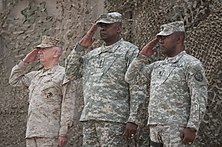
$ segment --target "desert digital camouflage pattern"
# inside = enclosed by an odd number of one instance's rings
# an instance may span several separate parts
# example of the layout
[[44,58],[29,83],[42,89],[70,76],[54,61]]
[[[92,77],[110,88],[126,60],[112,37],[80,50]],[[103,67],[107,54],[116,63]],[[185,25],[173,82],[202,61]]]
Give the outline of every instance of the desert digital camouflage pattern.
[[38,48],[44,48],[57,47],[61,47],[61,49],[64,44],[63,42],[58,39],[54,37],[46,36],[47,35],[43,36],[42,35],[42,40],[40,44],[35,47]]
[[197,131],[202,120],[206,109],[207,99],[207,81],[204,70],[200,61],[197,59],[189,55],[184,51],[176,56],[171,58],[167,58],[164,60],[155,62],[146,66],[143,61],[147,61],[147,57],[140,55],[133,61],[128,70],[125,77],[127,81],[131,84],[135,84],[138,82],[150,82],[147,80],[151,79],[150,90],[150,99],[148,109],[149,116],[148,125],[163,125],[176,124],[181,126],[190,127],[194,127]]
[[9,83],[14,86],[23,86],[29,89],[29,107],[28,112],[27,123],[26,138],[37,137],[47,137],[51,138],[54,137],[58,137],[58,135],[66,135],[68,129],[72,124],[74,114],[75,92],[76,92],[75,88],[76,84],[72,81],[69,82],[65,77],[65,70],[62,66],[56,65],[50,69],[44,71],[44,69],[38,71],[34,71],[27,73],[28,64],[21,61],[19,64],[13,67],[9,80]]
[[46,147],[58,147],[58,143],[57,139],[53,138],[48,138],[38,137],[34,137],[32,138],[27,138],[26,141],[26,147],[41,147],[39,146]]
[[129,65],[138,53],[138,48],[134,45],[121,39],[113,45],[109,46],[102,45],[102,46],[91,51],[86,54],[86,49],[82,47],[78,44],[68,57],[66,63],[66,74],[68,78],[73,79],[78,79],[83,77],[83,86],[84,102],[84,106],[80,120],[82,121],[95,120],[104,121],[125,123],[126,122],[133,122],[137,124],[139,123],[138,116],[140,109],[146,95],[145,91],[144,86],[136,85],[129,85],[124,79],[125,73]]

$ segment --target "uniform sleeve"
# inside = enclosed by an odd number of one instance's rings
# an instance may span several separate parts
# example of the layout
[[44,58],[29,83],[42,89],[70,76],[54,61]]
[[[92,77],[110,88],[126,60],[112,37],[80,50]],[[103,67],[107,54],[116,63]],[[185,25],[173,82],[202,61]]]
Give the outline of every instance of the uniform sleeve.
[[[139,125],[141,124],[141,121],[139,116],[142,111],[143,105],[147,96],[147,84],[144,82],[140,82],[134,81],[136,82],[131,82],[130,83],[126,77],[126,81],[129,82],[129,87],[130,97],[130,114],[128,119],[127,122],[131,122],[136,124]],[[138,53],[136,50],[131,57],[130,61],[132,64],[132,62],[138,54]],[[127,77],[127,75],[125,76]]]
[[202,121],[206,110],[207,100],[207,78],[206,78],[204,69],[201,63],[199,62],[194,62],[188,67],[187,76],[187,83],[188,85],[191,98],[190,116],[188,122],[187,127],[195,128],[197,131],[199,128],[199,126],[201,122]]
[[127,70],[125,77],[125,80],[130,84],[139,84],[143,83],[143,84],[147,83],[150,78],[150,77],[154,64],[144,64],[149,60],[146,56],[142,55],[139,54],[132,62]]
[[74,80],[78,79],[82,77],[83,58],[82,56],[83,56],[85,52],[85,48],[83,47],[78,43],[71,52],[67,58],[65,64],[65,69],[66,75],[68,79],[74,79]]
[[125,79],[130,85],[130,98],[131,96],[130,103],[130,115],[128,121],[129,122],[133,122],[137,124],[140,124],[142,120],[139,119],[139,114],[142,113],[143,104],[148,96],[148,87],[147,87],[151,74],[154,64],[145,64],[149,62],[149,58],[143,55],[140,54],[135,57],[129,66],[125,75]]
[[136,84],[134,85],[130,85],[130,114],[128,119],[127,122],[131,122],[137,124],[137,125],[141,125],[142,121],[140,117],[142,112],[143,106],[144,108],[144,103],[148,95],[148,91],[147,86],[146,84]]
[[33,79],[34,74],[35,76],[36,71],[31,71],[33,72],[27,73],[27,71],[28,63],[26,63],[22,61],[20,61],[19,64],[15,65],[12,69],[9,79],[9,84],[13,86],[20,86],[29,87],[30,84],[32,79]]
[[73,125],[73,121],[75,113],[76,107],[75,103],[76,99],[76,81],[72,80],[72,81],[65,79],[63,83],[63,95],[61,109],[61,113],[60,128],[59,135],[62,136],[67,135],[67,133],[70,127]]

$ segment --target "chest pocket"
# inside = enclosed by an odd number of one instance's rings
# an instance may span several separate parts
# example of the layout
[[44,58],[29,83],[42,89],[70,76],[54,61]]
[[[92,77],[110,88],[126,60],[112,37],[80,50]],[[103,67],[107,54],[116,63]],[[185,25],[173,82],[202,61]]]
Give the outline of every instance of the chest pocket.
[[62,91],[60,87],[61,84],[59,83],[54,79],[47,79],[49,80],[45,80],[43,83],[45,84],[43,84],[41,89],[42,93],[45,97],[46,98],[57,97],[62,95]]
[[155,83],[159,85],[166,82],[170,84],[170,83],[179,82],[180,82],[180,81],[185,79],[184,70],[183,66],[178,64],[167,64],[169,65],[160,66],[156,67],[153,71],[152,74],[153,80],[151,80]]
[[105,59],[108,62],[105,62],[105,66],[103,72],[103,76],[106,75],[106,76],[111,78],[112,79],[120,80],[124,80],[124,76],[127,66],[127,62],[125,58],[125,55],[123,54],[114,54],[114,55]]

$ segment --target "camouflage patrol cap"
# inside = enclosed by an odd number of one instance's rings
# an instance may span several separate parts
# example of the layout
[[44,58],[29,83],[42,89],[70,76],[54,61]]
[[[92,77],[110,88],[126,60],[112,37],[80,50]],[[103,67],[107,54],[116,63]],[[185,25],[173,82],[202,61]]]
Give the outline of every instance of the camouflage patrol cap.
[[58,47],[62,47],[63,43],[63,42],[56,38],[48,36],[43,36],[42,39],[41,43],[35,47],[39,48],[43,48]]
[[110,24],[118,22],[122,22],[122,14],[121,14],[117,12],[110,12],[112,13],[102,14],[96,22],[96,24],[103,23]]
[[161,31],[156,35],[159,36],[166,36],[170,35],[175,32],[185,32],[185,29],[183,21],[174,21],[176,22],[172,22],[167,24],[161,25]]

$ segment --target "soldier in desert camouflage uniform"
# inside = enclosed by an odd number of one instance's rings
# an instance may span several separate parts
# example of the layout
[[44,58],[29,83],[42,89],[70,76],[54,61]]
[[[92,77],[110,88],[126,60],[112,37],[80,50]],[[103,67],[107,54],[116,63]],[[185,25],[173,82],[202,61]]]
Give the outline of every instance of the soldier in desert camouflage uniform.
[[[14,86],[24,86],[25,88],[29,88],[29,103],[27,123],[26,138],[26,147],[59,147],[57,146],[64,147],[67,141],[67,133],[68,129],[72,124],[74,113],[75,89],[76,86],[74,81],[68,81],[65,77],[65,68],[58,65],[59,58],[62,53],[62,42],[54,38],[47,36],[43,36],[42,42],[21,61],[20,60],[19,64],[13,67],[9,80],[9,83]],[[43,66],[42,70],[28,72],[28,67],[30,63],[35,61],[39,53],[40,57],[40,62]]]
[[[143,101],[146,95],[145,91],[146,87],[143,85],[129,85],[124,79],[126,70],[131,62],[137,55],[139,51],[136,46],[122,39],[120,35],[122,28],[122,15],[117,12],[110,13],[101,15],[100,17],[75,47],[68,57],[66,63],[66,73],[69,78],[79,79],[79,78],[83,77],[83,84],[84,106],[80,120],[83,122],[83,146],[88,147],[125,147],[130,142],[130,138],[134,136],[137,130],[137,126],[139,122],[137,114],[140,110]],[[92,38],[97,29],[98,25],[100,28],[100,37],[105,43],[100,47],[90,51],[86,49],[92,44],[93,40]]]
[[[191,146],[195,138],[206,109],[207,99],[207,78],[206,80],[204,69],[200,61],[194,57],[186,53],[184,45],[185,33],[184,25],[182,21],[178,21],[170,23],[161,26],[161,32],[158,33],[156,38],[151,41],[142,49],[137,58],[132,63],[127,71],[125,79],[131,84],[141,83],[150,82],[150,97],[148,110],[149,114],[148,124],[150,127],[150,137],[152,146],[180,147],[185,146]],[[155,62],[150,64],[146,64],[150,57],[154,52],[154,46],[159,42],[160,46],[160,51],[166,56],[165,60]]]

